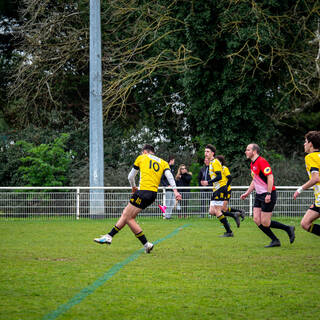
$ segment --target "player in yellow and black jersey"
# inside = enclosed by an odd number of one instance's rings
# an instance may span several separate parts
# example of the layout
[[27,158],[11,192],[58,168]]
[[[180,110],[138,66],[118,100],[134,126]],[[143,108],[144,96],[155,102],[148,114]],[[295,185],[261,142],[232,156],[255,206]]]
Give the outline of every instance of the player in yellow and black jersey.
[[228,205],[229,201],[231,197],[231,185],[232,177],[230,173],[229,169],[226,165],[225,157],[221,155],[217,155],[216,157],[220,162],[222,166],[222,176],[226,178],[227,180],[227,187],[225,191],[224,201],[223,205],[222,212],[225,216],[229,216],[233,218],[235,221],[237,225],[237,227],[240,227],[240,216],[244,221],[245,214],[244,210],[233,208]]
[[303,229],[316,235],[320,236],[320,224],[314,224],[313,222],[320,217],[320,174],[319,176],[320,168],[320,131],[309,131],[305,136],[304,151],[309,154],[305,158],[306,169],[309,179],[308,181],[296,190],[293,197],[295,199],[299,196],[302,191],[313,187],[314,192],[315,200],[314,204],[312,204],[305,214],[301,221],[301,225]]
[[[98,238],[95,238],[94,241],[101,244],[111,244],[112,238],[127,224],[131,230],[141,242],[144,245],[146,253],[150,253],[154,246],[152,243],[148,242],[141,228],[135,220],[136,216],[144,209],[149,206],[155,201],[162,174],[165,175],[174,192],[176,200],[181,200],[181,196],[177,190],[174,178],[170,170],[168,163],[155,155],[153,146],[149,145],[145,145],[140,156],[137,157],[134,163],[133,167],[128,176],[128,179],[132,188],[132,195],[128,204],[124,209],[122,215],[109,233]],[[139,191],[136,186],[135,181],[135,177],[140,170],[140,180]]]
[[219,160],[215,158],[216,149],[213,145],[209,144],[205,147],[205,158],[210,160],[209,169],[210,181],[201,181],[201,185],[206,186],[211,185],[213,192],[210,203],[209,212],[211,215],[215,215],[223,225],[226,231],[222,237],[232,237],[234,236],[227,219],[222,211],[224,199],[227,188],[227,178],[222,175],[222,166]]

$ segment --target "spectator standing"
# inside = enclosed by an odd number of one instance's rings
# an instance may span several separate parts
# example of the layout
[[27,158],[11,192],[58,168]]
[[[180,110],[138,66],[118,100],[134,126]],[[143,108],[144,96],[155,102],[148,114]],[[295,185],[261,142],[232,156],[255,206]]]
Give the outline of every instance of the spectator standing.
[[[204,160],[204,165],[201,169],[198,175],[198,185],[200,186],[204,186],[202,181],[208,181],[210,180],[209,169],[210,160],[206,158]],[[203,213],[207,212],[207,207],[208,203],[210,200],[210,190],[208,189],[200,189],[200,211]]]
[[[172,188],[168,188],[165,192],[165,198],[166,196],[165,204],[166,208],[165,212],[163,216],[164,219],[171,219],[172,212],[176,202],[174,193]],[[174,169],[175,159],[173,156],[169,156],[168,165],[169,163],[171,173],[174,177]],[[168,180],[165,175],[164,173],[161,178],[161,185],[165,187],[171,187]]]
[[[177,187],[181,186],[185,187],[190,186],[190,184],[192,177],[192,172],[188,172],[187,168],[185,164],[181,164],[178,169],[176,177],[176,183]],[[190,189],[178,189],[178,190],[182,197],[182,200],[180,206],[181,206],[183,211],[186,212],[188,211],[188,203],[190,196]]]

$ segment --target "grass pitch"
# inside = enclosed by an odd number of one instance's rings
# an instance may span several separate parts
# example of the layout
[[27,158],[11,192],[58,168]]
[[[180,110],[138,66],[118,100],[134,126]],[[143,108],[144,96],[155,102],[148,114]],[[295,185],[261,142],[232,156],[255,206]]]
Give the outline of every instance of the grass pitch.
[[139,222],[149,240],[157,244],[150,255],[142,253],[140,243],[126,226],[114,239],[111,246],[99,245],[93,242],[93,238],[109,231],[117,220],[43,221],[0,221],[0,320],[31,319],[95,319],[121,320],[186,319],[316,319],[320,317],[319,305],[320,261],[320,238],[306,232],[299,227],[299,220],[276,220],[296,225],[296,241],[291,246],[287,234],[280,230],[274,230],[283,245],[279,248],[264,248],[270,241],[254,224],[248,217],[238,230],[232,219],[230,223],[235,234],[235,238],[218,238],[224,231],[217,219],[202,218],[165,220],[146,218],[140,218]]

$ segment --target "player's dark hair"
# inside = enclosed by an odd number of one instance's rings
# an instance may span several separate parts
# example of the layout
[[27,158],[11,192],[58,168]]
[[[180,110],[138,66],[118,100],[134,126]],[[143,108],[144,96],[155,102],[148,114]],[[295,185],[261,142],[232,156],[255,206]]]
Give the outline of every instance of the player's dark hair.
[[214,157],[219,160],[222,165],[225,166],[226,165],[226,161],[224,156],[222,155],[218,155]]
[[170,161],[175,159],[175,156],[173,155],[169,155],[168,160],[169,163]]
[[148,144],[147,144],[143,147],[142,151],[146,151],[145,150],[149,152],[155,153],[155,150],[153,146]]
[[207,144],[205,148],[208,149],[210,149],[215,155],[216,151],[216,148],[211,144]]
[[260,154],[260,148],[258,144],[254,143],[252,143],[252,149],[253,151],[257,151],[257,154]]
[[313,147],[313,148],[318,149],[320,148],[320,131],[309,131],[305,136],[305,138],[307,141],[312,143]]

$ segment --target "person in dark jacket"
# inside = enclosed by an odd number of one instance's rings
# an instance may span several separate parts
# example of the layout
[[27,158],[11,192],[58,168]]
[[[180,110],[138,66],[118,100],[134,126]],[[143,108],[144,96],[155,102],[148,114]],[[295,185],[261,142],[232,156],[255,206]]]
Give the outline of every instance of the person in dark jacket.
[[[203,188],[205,189],[200,189],[200,212],[202,212],[204,213],[208,211],[207,208],[209,201],[210,203],[211,195],[211,189],[209,189]],[[198,175],[198,182],[199,186],[203,186],[202,182],[200,181],[208,181],[210,180],[209,169],[209,163],[210,163],[209,159],[204,159],[204,165],[201,169]]]
[[[182,164],[178,167],[178,171],[176,177],[176,182],[177,186],[184,187],[190,186],[190,184],[192,177],[192,172],[188,172],[186,165]],[[179,189],[179,193],[180,191],[183,199],[181,202],[180,207],[182,207],[182,211],[185,212],[189,211],[188,208],[188,201],[190,197],[190,189]]]

